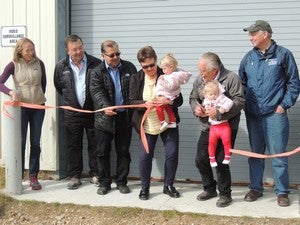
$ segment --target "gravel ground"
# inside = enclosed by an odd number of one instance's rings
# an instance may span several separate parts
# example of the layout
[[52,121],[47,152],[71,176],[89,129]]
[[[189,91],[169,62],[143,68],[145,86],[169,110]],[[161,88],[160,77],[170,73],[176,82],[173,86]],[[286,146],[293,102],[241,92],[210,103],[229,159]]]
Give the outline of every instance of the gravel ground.
[[[98,207],[94,207],[86,205],[65,204],[53,203],[50,204],[41,202],[31,201],[19,201],[0,193],[0,224],[11,225],[82,225],[118,225],[128,225],[126,224],[135,225],[194,225],[198,224],[205,225],[217,224],[226,225],[275,225],[273,224],[283,225],[300,224],[300,219],[287,219],[265,218],[236,217],[214,216],[205,214],[185,213],[180,213],[176,211],[160,211],[136,208]],[[0,189],[5,187],[4,169],[0,167]]]
[[0,224],[11,225],[25,225],[29,224],[34,225],[59,225],[64,224],[77,225],[81,224],[87,225],[130,224],[134,225],[145,224],[153,225],[160,224],[196,224],[207,225],[216,224],[231,225],[240,224],[251,225],[276,224],[281,225],[300,224],[300,219],[285,219],[263,218],[235,217],[229,217],[213,216],[204,214],[182,213],[175,211],[162,211],[148,210],[136,208],[97,207],[87,206],[82,206],[71,204],[65,204],[53,203],[49,204],[40,202],[30,201],[19,201],[7,196],[0,194]]

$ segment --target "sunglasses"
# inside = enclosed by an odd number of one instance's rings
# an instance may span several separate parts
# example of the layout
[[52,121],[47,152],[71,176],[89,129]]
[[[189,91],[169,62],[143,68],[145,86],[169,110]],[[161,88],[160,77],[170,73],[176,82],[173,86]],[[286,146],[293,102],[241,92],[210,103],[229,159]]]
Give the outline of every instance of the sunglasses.
[[109,55],[104,53],[104,55],[108,56],[110,58],[114,58],[115,56],[118,57],[120,56],[121,52],[115,52],[117,53],[113,53]]
[[157,64],[153,63],[152,64],[146,65],[141,65],[142,68],[146,70],[146,69],[151,68],[152,68]]

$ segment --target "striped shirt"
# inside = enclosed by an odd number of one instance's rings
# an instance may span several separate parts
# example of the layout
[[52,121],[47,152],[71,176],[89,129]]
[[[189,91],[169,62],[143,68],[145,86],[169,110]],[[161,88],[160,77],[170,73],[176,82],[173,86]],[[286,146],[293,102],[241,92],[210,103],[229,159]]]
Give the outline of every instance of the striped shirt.
[[[150,111],[147,118],[146,119],[143,126],[144,126],[145,133],[147,133],[153,135],[157,135],[164,131],[165,129],[164,130],[160,130],[161,125],[157,115],[156,110],[155,108],[154,108],[150,110]],[[153,79],[149,79],[147,75],[146,74],[145,79],[143,95],[143,99],[146,101],[150,101],[155,99],[155,87],[156,77]],[[168,118],[168,116],[164,110],[165,118]]]

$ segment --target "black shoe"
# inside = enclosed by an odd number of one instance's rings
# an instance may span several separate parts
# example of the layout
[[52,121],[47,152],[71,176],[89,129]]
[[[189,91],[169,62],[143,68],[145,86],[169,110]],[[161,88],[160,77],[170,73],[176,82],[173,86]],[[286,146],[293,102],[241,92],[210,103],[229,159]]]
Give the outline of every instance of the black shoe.
[[150,195],[149,191],[149,188],[142,187],[142,188],[139,194],[139,199],[144,200],[148,200],[149,198],[149,193]]
[[110,189],[111,191],[111,186],[110,185],[108,186],[100,186],[97,191],[97,194],[102,195],[106,195],[107,194]]
[[118,189],[120,193],[125,194],[130,193],[130,190],[128,186],[126,185],[118,185],[117,188]]
[[216,207],[225,207],[229,206],[232,201],[232,198],[230,196],[220,195],[220,197],[217,201],[216,205],[218,206]]
[[208,192],[210,191],[204,191],[200,194],[197,196],[197,200],[202,201],[204,201],[212,198],[217,196],[218,195],[216,191],[215,190],[213,191]]
[[73,190],[78,189],[78,187],[82,184],[80,179],[78,178],[72,177],[67,185],[68,189]]
[[174,198],[178,198],[180,197],[180,193],[178,192],[174,186],[164,186],[163,188],[163,192],[164,194],[168,194],[170,197]]

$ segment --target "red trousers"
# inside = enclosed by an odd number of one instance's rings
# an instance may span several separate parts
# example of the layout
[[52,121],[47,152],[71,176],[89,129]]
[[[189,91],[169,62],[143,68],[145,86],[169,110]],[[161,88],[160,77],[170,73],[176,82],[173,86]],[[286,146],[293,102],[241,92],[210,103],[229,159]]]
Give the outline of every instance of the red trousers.
[[164,109],[166,111],[169,117],[169,123],[174,122],[176,122],[176,118],[172,108],[172,106],[168,105],[161,105],[156,107],[156,111],[159,119],[161,122],[165,121],[164,113]]
[[213,157],[215,156],[216,148],[217,143],[219,139],[221,139],[224,147],[224,154],[225,156],[229,156],[231,155],[229,151],[232,147],[231,144],[231,129],[229,123],[230,122],[226,122],[219,124],[210,126],[209,137],[209,143],[208,147],[209,157]]

